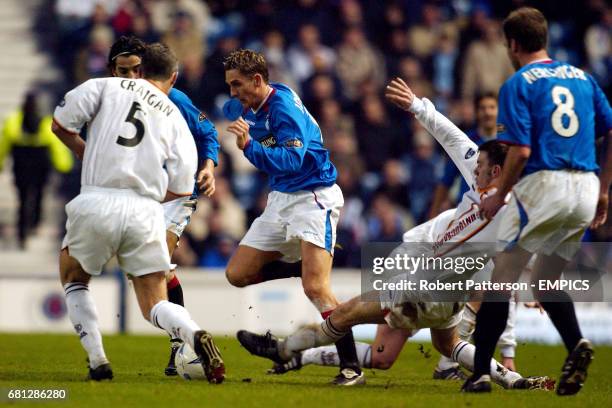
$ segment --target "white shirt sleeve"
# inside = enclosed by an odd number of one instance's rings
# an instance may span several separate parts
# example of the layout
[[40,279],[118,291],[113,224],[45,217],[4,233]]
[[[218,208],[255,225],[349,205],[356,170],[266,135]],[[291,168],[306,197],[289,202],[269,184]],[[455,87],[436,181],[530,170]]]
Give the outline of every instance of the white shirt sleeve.
[[68,92],[56,108],[54,112],[54,121],[60,126],[66,130],[75,133],[79,133],[84,124],[90,121],[98,110],[101,100],[101,96],[106,82],[104,78],[98,78],[89,80]]
[[474,173],[477,163],[477,158],[478,146],[469,137],[447,118],[436,110],[432,102],[425,98],[421,99],[415,97],[409,111],[414,113],[416,118],[435,139],[441,144],[461,173],[468,185],[474,185]]
[[194,140],[184,119],[180,118],[182,122],[177,122],[174,128],[176,135],[174,139],[174,143],[171,144],[168,158],[165,163],[168,176],[168,190],[172,193],[177,195],[186,196],[191,195],[193,191],[197,166],[197,152]]

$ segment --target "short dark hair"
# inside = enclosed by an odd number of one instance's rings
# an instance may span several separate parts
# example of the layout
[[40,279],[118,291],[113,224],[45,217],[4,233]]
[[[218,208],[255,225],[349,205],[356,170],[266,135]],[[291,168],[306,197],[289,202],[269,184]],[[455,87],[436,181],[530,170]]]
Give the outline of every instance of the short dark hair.
[[246,49],[240,49],[232,52],[224,59],[223,63],[225,71],[236,69],[243,75],[251,77],[256,74],[260,74],[266,83],[269,81],[269,74],[266,60],[262,54],[252,50]]
[[132,36],[122,36],[111,46],[108,58],[108,62],[107,66],[110,71],[115,68],[116,61],[117,57],[122,56],[127,56],[134,55],[142,57],[146,46],[144,42],[136,37]]
[[487,156],[489,161],[491,165],[498,165],[503,167],[504,162],[507,155],[508,150],[509,146],[506,144],[496,140],[490,140],[480,145],[479,150],[481,153],[482,151],[487,152]]
[[487,99],[493,99],[497,102],[498,97],[496,93],[492,91],[478,93],[474,99],[474,109],[477,111],[482,100]]
[[503,31],[509,45],[511,39],[515,40],[524,52],[535,52],[546,48],[548,36],[548,28],[546,19],[540,11],[534,8],[528,7],[522,7],[511,12],[503,23]]
[[174,72],[178,71],[178,59],[169,47],[160,43],[152,43],[154,44],[147,45],[142,56],[142,74],[144,78],[159,80],[166,80],[170,78]]

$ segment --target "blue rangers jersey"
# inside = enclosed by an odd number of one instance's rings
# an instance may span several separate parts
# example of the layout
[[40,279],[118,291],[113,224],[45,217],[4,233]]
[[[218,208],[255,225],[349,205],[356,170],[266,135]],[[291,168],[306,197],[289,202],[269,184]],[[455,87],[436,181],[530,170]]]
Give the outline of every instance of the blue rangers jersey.
[[531,155],[522,174],[525,175],[542,170],[574,169],[584,171],[598,171],[595,150],[595,137],[612,129],[612,111],[604,94],[592,77],[581,70],[566,63],[544,59],[527,65],[518,70],[502,87],[499,96],[498,139],[513,144],[531,147]]
[[[187,123],[190,131],[195,141],[198,154],[198,169],[206,159],[211,159],[217,166],[219,145],[216,130],[213,123],[209,120],[204,113],[199,110],[185,93],[173,87],[168,96],[171,101],[175,104]],[[193,194],[197,196],[199,191],[196,184]]]
[[[279,83],[271,83],[272,91],[258,110],[242,109],[241,115],[250,127],[249,131],[251,138],[244,150],[244,155],[254,166],[268,174],[271,190],[288,193],[303,190],[310,190],[320,187],[333,185],[337,177],[337,172],[329,157],[329,153],[323,144],[321,131],[317,123],[304,106],[298,95],[287,86]],[[230,120],[237,119],[236,111],[239,111],[239,100],[231,99],[223,109]]]

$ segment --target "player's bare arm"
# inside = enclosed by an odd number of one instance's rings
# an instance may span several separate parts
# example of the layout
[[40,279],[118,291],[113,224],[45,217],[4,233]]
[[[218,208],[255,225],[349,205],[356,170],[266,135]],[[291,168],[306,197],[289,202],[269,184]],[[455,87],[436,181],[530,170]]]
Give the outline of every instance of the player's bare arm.
[[249,130],[249,126],[247,122],[241,117],[240,118],[231,123],[227,130],[232,133],[236,136],[236,145],[240,150],[244,150],[247,144],[250,139]]
[[609,192],[612,181],[612,130],[609,130],[607,136],[607,147],[605,156],[601,166],[602,170],[599,177],[600,181],[600,192],[595,217],[591,225],[591,228],[595,229],[605,224],[607,220],[607,214],[609,203]]
[[200,168],[197,175],[197,182],[199,190],[207,197],[211,197],[215,191],[215,184],[214,169],[215,165],[212,159],[206,159]]
[[399,108],[408,112],[412,104],[415,96],[410,87],[400,78],[396,76],[387,86],[385,90],[385,96],[387,100],[394,104]]
[[71,132],[65,129],[60,126],[54,121],[52,124],[52,132],[69,148],[74,152],[79,160],[83,160],[84,153],[85,147],[85,141],[81,138],[79,134]]
[[518,181],[531,154],[531,148],[526,146],[511,146],[508,151],[505,163],[504,164],[500,184],[496,193],[491,196],[484,199],[481,204],[481,215],[487,219],[492,219],[499,210],[505,203],[504,199]]

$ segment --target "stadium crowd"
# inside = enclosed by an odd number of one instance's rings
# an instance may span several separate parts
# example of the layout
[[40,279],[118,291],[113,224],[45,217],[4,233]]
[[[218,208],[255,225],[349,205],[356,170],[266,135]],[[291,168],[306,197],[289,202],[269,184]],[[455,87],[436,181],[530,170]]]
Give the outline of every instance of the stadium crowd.
[[[222,148],[216,174],[216,194],[210,199],[202,198],[174,256],[179,265],[223,267],[253,219],[259,215],[266,203],[265,179],[243,156],[225,130],[228,124],[220,109],[229,97],[222,61],[234,48],[249,47],[263,52],[269,64],[272,81],[284,82],[296,90],[319,124],[338,173],[338,183],[344,193],[345,205],[338,228],[338,249],[334,262],[335,267],[360,266],[360,246],[365,242],[400,241],[404,231],[428,218],[436,182],[441,179],[446,162],[445,154],[425,130],[399,110],[385,104],[382,94],[386,80],[400,75],[419,95],[431,99],[442,112],[467,131],[475,126],[474,98],[484,93],[495,92],[513,72],[500,31],[500,21],[512,8],[529,3],[541,9],[550,21],[550,53],[553,58],[567,61],[592,73],[610,97],[612,84],[609,73],[612,66],[611,48],[612,10],[604,0],[573,1],[429,1],[303,0],[285,1],[263,0],[58,0],[47,3],[56,15],[56,23],[48,37],[55,60],[66,78],[58,95],[89,78],[107,76],[108,48],[121,35],[134,35],[148,42],[160,40],[172,48],[182,63],[176,87],[184,92],[215,122]],[[78,192],[78,164],[62,185],[61,195],[67,200]],[[612,227],[601,229],[590,240],[612,240]],[[450,208],[453,204],[449,199],[441,208]]]

